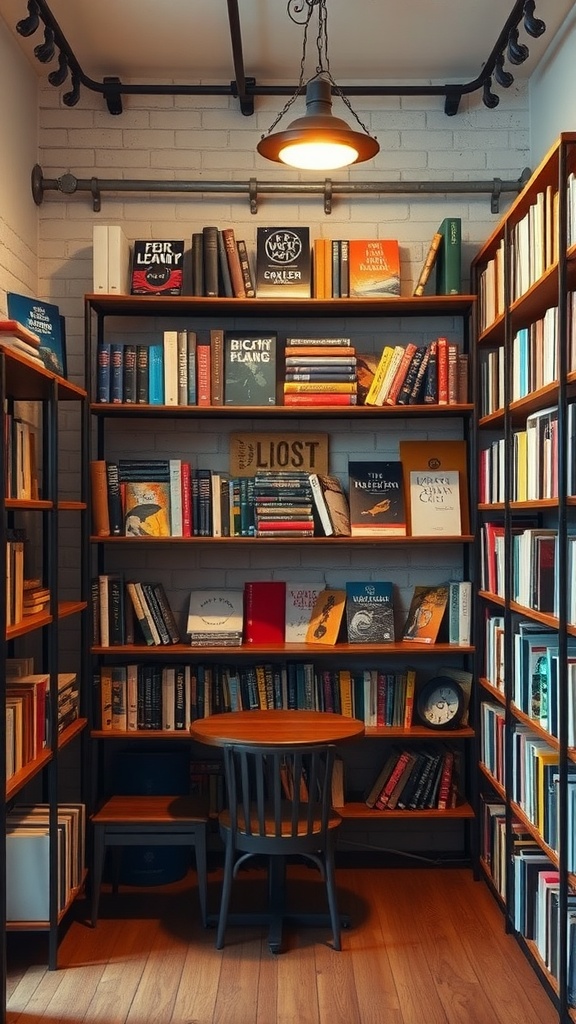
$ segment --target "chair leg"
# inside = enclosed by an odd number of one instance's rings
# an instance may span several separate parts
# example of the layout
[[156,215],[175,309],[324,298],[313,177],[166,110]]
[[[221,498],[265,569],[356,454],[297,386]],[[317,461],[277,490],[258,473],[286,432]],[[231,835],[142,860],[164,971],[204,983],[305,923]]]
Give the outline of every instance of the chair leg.
[[207,925],[207,873],[206,850],[206,826],[199,826],[196,831],[195,854],[198,884],[198,891],[202,924],[205,929]]
[[333,843],[329,841],[326,853],[325,869],[326,875],[326,889],[333,935],[333,945],[335,950],[341,950],[341,930],[340,919],[337,908],[334,851]]
[[92,927],[96,926],[98,914],[100,891],[103,870],[105,851],[105,831],[103,827],[96,826],[94,830],[94,848],[93,859],[92,882],[91,921]]
[[234,869],[234,847],[231,839],[229,836],[226,847],[221,899],[216,941],[216,949],[222,949],[224,945],[224,937],[230,900]]

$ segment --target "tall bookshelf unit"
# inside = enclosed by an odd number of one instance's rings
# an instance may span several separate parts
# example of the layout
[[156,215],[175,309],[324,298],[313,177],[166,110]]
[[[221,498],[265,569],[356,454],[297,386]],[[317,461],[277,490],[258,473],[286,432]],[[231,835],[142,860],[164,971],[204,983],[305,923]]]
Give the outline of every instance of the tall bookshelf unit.
[[[87,295],[85,301],[87,380],[92,381],[93,459],[163,457],[178,457],[223,471],[228,468],[228,433],[241,430],[278,431],[326,430],[330,437],[331,471],[341,476],[347,490],[347,459],[352,446],[365,444],[364,434],[375,435],[363,457],[397,458],[400,436],[469,438],[473,403],[455,406],[313,407],[147,406],[96,402],[96,354],[98,344],[116,339],[143,342],[162,340],[162,330],[179,326],[206,333],[211,327],[278,331],[281,353],[284,336],[350,336],[358,350],[382,351],[385,335],[431,339],[447,333],[467,350],[473,299],[470,295],[386,300],[321,300],[174,298]],[[471,578],[473,533],[435,545],[443,566],[435,565],[429,538],[396,537],[381,541],[363,537],[280,539],[214,537],[170,538],[91,537],[93,576],[115,572],[141,581],[152,573],[162,580],[184,635],[189,592],[193,587],[230,585],[230,579],[307,579],[315,570],[327,586],[337,585],[335,577],[401,579],[403,609],[396,608],[399,630],[415,583]],[[472,667],[473,647],[401,643],[369,646],[345,644],[323,648],[302,645],[193,649],[185,643],[170,647],[92,647],[95,705],[92,729],[95,774],[94,799],[114,783],[105,773],[112,746],[150,751],[189,739],[186,732],[105,732],[100,728],[97,684],[100,666],[147,660],[199,662],[311,661],[326,668],[391,666],[388,671],[403,671],[408,663],[415,666],[418,680],[433,677],[441,666]],[[465,757],[464,800],[455,808],[446,810],[374,812],[364,804],[361,793],[372,783],[391,743],[409,745],[451,741],[467,753],[475,733],[470,724],[442,734],[414,724],[410,730],[368,728],[365,739],[343,750],[349,799],[343,809],[351,849],[371,847],[371,829],[387,830],[391,819],[406,832],[415,824],[426,849],[434,849],[443,827],[469,858],[470,830],[474,816],[470,800],[469,759]],[[391,840],[382,837],[378,849],[384,850]],[[195,758],[207,755],[197,746]]]
[[[6,658],[34,655],[36,672],[49,674],[49,705],[55,709],[58,703],[59,636],[64,621],[82,618],[87,603],[82,597],[84,584],[81,568],[77,575],[75,596],[70,600],[59,585],[59,571],[62,565],[61,531],[73,521],[79,537],[84,532],[87,506],[85,480],[81,468],[88,452],[78,450],[79,493],[70,500],[59,484],[59,451],[62,432],[58,417],[61,413],[80,417],[79,444],[85,445],[86,394],[83,389],[32,363],[6,346],[0,346],[0,412],[2,443],[0,447],[0,544],[4,559],[13,528],[25,529],[25,572],[37,574],[50,593],[50,602],[42,611],[20,618],[9,616],[7,588],[4,581],[0,590],[0,683],[3,707],[6,703]],[[87,717],[80,717],[59,733],[52,714],[47,745],[17,771],[8,775],[6,759],[6,715],[2,714],[0,779],[5,795],[2,805],[2,836],[6,836],[6,815],[18,800],[35,801],[40,791],[42,801],[49,805],[49,914],[47,920],[15,922],[6,919],[7,904],[5,877],[2,882],[0,902],[2,957],[2,1014],[6,1003],[6,934],[10,931],[44,931],[48,933],[48,962],[51,970],[57,967],[58,926],[69,910],[79,890],[69,891],[63,908],[58,902],[58,801],[60,797],[59,760],[65,748],[84,732]],[[37,454],[41,484],[39,498],[32,499],[7,496],[8,460],[6,418],[21,415],[33,421],[39,441]]]
[[[481,858],[484,873],[503,909],[507,928],[514,933],[556,1002],[561,1023],[576,1020],[575,960],[572,918],[576,887],[573,841],[576,821],[572,799],[576,760],[574,682],[571,666],[576,630],[573,607],[575,568],[571,549],[576,519],[574,408],[576,377],[573,298],[576,281],[575,207],[576,133],[562,135],[474,260],[472,270],[478,297],[476,400],[478,412],[480,579],[476,640],[479,653],[478,721],[479,725],[481,796],[480,804]],[[551,892],[545,894],[546,871]]]

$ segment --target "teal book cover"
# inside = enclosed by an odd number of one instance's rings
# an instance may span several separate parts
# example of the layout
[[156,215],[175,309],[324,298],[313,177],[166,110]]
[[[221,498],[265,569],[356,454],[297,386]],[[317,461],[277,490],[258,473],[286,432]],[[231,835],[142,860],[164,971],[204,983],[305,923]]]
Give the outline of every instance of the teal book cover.
[[443,219],[438,231],[442,234],[442,241],[440,245],[437,260],[436,293],[440,295],[461,294],[461,218],[451,217]]
[[45,368],[62,377],[66,377],[65,323],[58,306],[53,304],[19,294],[7,292],[7,309],[9,318],[16,320],[37,335],[40,339],[40,346],[39,353]]
[[394,642],[395,638],[393,598],[393,584],[389,582],[346,582],[346,620],[349,643],[385,643]]

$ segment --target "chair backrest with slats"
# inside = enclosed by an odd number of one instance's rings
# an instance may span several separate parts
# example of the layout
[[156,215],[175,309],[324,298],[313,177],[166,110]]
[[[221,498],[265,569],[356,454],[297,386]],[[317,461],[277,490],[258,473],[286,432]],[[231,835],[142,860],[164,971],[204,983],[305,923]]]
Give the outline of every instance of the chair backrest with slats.
[[250,840],[278,840],[279,844],[296,847],[325,836],[330,819],[332,778],[335,746],[325,744],[312,746],[266,747],[243,744],[229,744],[224,749],[224,761],[231,829],[239,836],[239,845],[250,845]]

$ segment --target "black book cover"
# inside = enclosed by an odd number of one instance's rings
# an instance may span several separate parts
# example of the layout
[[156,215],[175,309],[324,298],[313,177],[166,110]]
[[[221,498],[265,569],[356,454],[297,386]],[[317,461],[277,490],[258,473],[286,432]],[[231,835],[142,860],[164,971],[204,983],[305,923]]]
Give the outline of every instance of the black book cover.
[[204,296],[204,255],[203,236],[201,232],[194,232],[192,235],[191,258],[192,286],[192,294],[195,296]]
[[218,288],[219,276],[218,237],[218,228],[214,226],[205,226],[202,231],[203,241],[203,262],[204,294],[207,296],[218,296],[219,292]]
[[402,465],[400,461],[371,460],[369,461],[349,461],[348,469],[349,477],[349,495],[351,530],[352,536],[406,536],[406,521]]
[[149,400],[149,350],[147,345],[136,345],[136,402],[139,404],[148,404]]
[[346,618],[349,643],[380,643],[393,642],[395,638],[393,603],[393,585],[389,582],[346,582]]
[[131,295],[182,295],[183,271],[184,241],[160,240],[156,241],[136,240],[133,247],[131,282]]
[[120,490],[119,471],[118,464],[111,462],[106,462],[106,470],[108,494],[108,509],[111,536],[121,536],[123,532],[123,514]]
[[311,260],[309,228],[305,227],[262,227],[257,229],[256,292],[258,297],[275,297],[282,296],[310,298],[311,293]]
[[224,337],[224,404],[240,406],[272,406],[276,404],[276,358],[277,336],[276,332],[267,333],[226,331]]
[[137,378],[136,355],[136,346],[133,344],[125,344],[123,354],[124,369],[123,380],[123,401],[128,404],[135,404],[137,399]]

